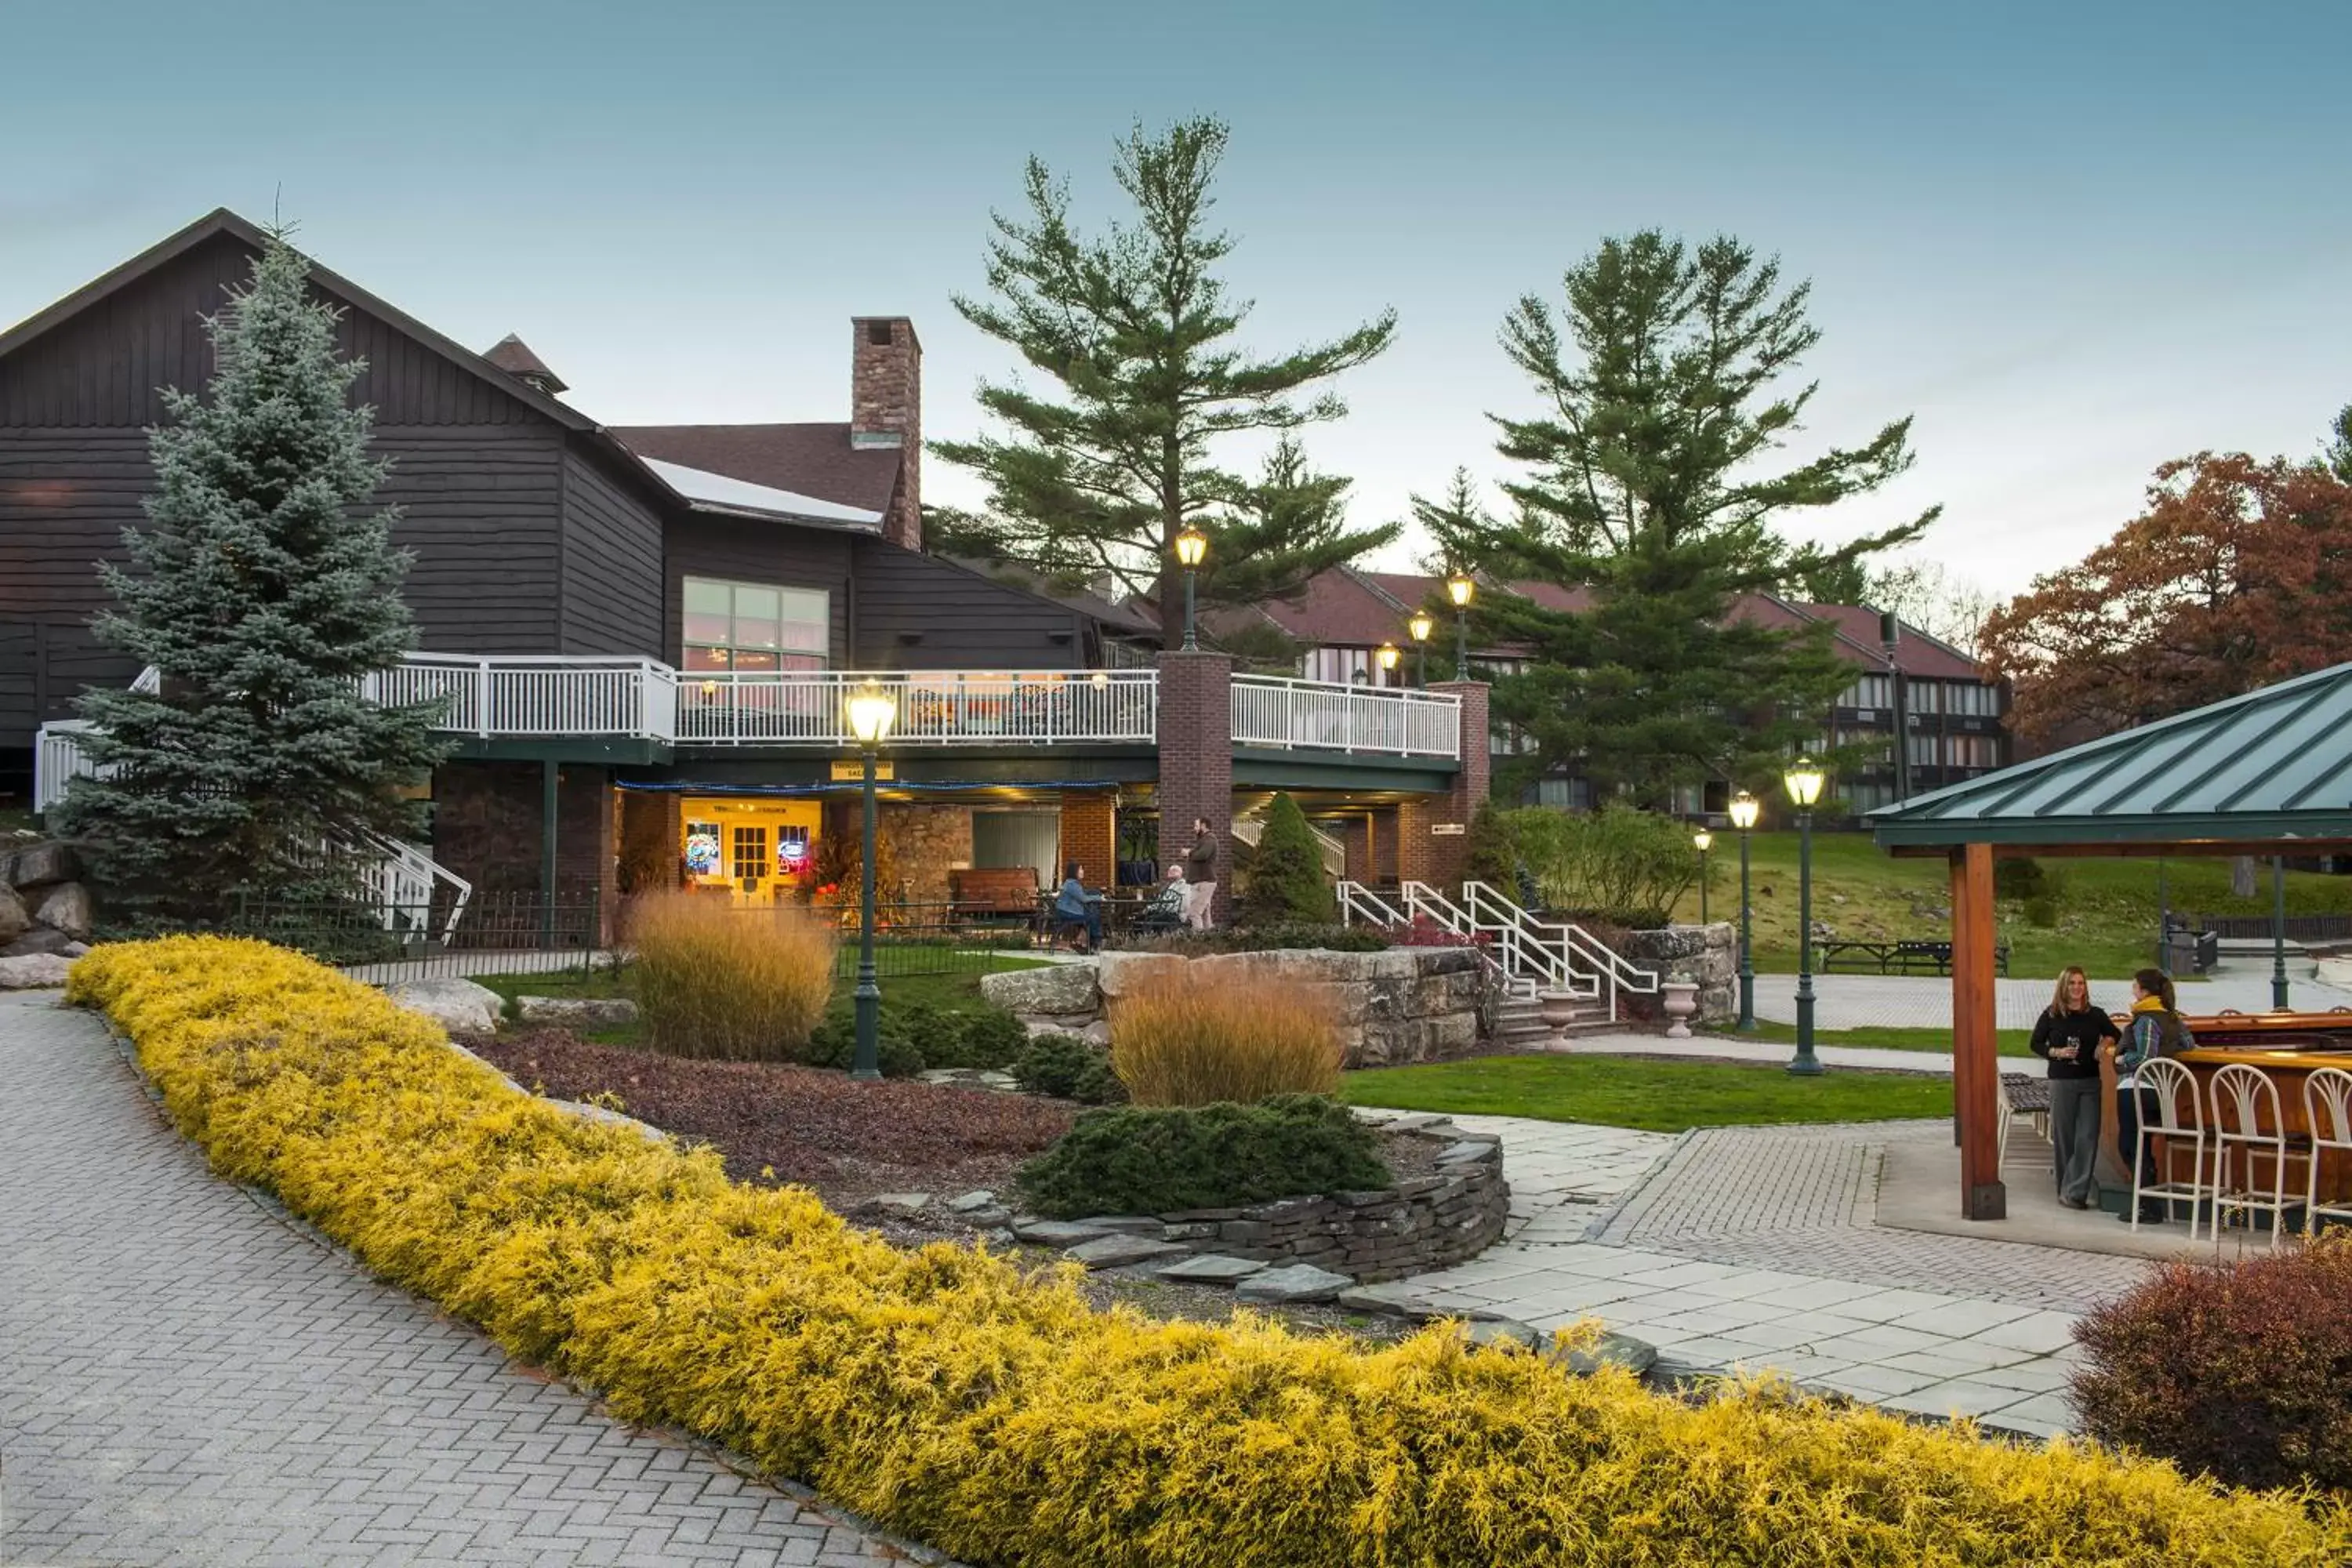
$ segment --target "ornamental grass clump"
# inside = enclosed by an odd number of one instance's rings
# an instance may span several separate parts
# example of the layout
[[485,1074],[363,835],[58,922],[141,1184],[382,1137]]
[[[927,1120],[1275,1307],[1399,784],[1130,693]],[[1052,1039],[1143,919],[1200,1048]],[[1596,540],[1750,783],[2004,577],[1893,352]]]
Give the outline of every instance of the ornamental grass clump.
[[2338,1229],[2299,1249],[2221,1264],[2168,1262],[2130,1292],[2092,1311],[2075,1331],[2087,1357],[2073,1389],[2087,1431],[2096,1437],[2175,1460],[2185,1468],[2243,1486],[2313,1485],[2352,1493],[2352,1235]]
[[2162,1564],[2169,1568],[2336,1568],[2352,1559],[2352,1510],[2333,1497],[2235,1492],[2154,1461],[2067,1443],[2014,1445],[1743,1384],[1690,1402],[1653,1393],[1616,1368],[1581,1378],[1517,1347],[1473,1348],[1454,1324],[1372,1350],[1244,1315],[1213,1325],[1088,1307],[1075,1264],[1042,1273],[945,1241],[907,1251],[845,1224],[803,1188],[755,1189],[727,1180],[719,1156],[565,1113],[449,1048],[439,1028],[320,965],[249,940],[177,938],[100,947],[74,966],[68,998],[102,1007],[131,1039],[170,1115],[225,1177],[262,1186],[378,1274],[483,1327],[511,1352],[599,1394],[623,1420],[682,1426],[966,1563],[1042,1568],[1633,1568]]
[[1173,969],[1149,976],[1108,1005],[1112,1068],[1138,1105],[1195,1106],[1224,1101],[1251,1102],[1281,1093],[1329,1094],[1337,1091],[1343,1058],[1339,1031],[1327,1004],[1299,985],[1266,979],[1221,980],[1211,985]]
[[836,934],[793,908],[737,909],[724,900],[682,893],[661,893],[633,903],[625,929],[636,959],[631,969],[652,1048],[681,1057],[774,1061],[797,1059],[830,1001],[836,971]]

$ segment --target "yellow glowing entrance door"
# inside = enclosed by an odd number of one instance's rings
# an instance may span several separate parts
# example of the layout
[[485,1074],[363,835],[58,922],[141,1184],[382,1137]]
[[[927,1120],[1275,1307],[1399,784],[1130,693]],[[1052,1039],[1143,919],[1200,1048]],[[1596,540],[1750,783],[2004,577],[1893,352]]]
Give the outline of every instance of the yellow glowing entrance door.
[[682,802],[682,855],[688,890],[727,895],[737,904],[764,906],[793,898],[810,880],[822,819],[821,806],[814,801],[718,796],[687,796]]

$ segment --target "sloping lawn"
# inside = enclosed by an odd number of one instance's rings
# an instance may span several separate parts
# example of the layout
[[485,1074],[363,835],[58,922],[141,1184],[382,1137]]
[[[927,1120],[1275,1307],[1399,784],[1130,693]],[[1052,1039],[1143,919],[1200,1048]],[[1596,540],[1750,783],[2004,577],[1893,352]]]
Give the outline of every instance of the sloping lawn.
[[[1848,1030],[1815,1030],[1817,1047],[1849,1047],[1949,1053],[1953,1038],[1949,1028],[1866,1027]],[[1793,1050],[1795,1026],[1759,1019],[1754,1034],[1741,1035],[1728,1028],[1710,1028],[1702,1032],[1702,1037],[1719,1035],[1727,1039],[1759,1040],[1790,1044]],[[1998,1054],[2004,1058],[2021,1058],[2038,1064],[2030,1047],[2031,1029],[1997,1030]]]
[[[1999,936],[2011,944],[2011,976],[2052,977],[2066,963],[2081,963],[2098,977],[2117,978],[2152,961],[2158,914],[2158,862],[2145,858],[2050,858],[2041,864],[2057,884],[2058,925],[2053,929],[2027,924],[2021,902],[2004,900],[1998,907]],[[1948,937],[1948,918],[1929,912],[1948,908],[1948,874],[1943,861],[1926,858],[1896,858],[1877,848],[1867,832],[1816,832],[1813,846],[1813,914],[1841,940],[1939,939]],[[1755,833],[1751,847],[1756,968],[1762,973],[1793,973],[1797,965],[1798,834],[1779,831]],[[2256,898],[2242,901],[2229,897],[2230,861],[2225,858],[2168,858],[2163,864],[2169,907],[2187,912],[2268,916],[2272,908],[2268,865],[2260,866]],[[2290,871],[2286,879],[2287,906],[2293,914],[2352,912],[2352,878]],[[1708,915],[1716,921],[1737,921],[1738,910],[1738,836],[1724,831],[1709,857]],[[1675,907],[1676,921],[1696,921],[1700,908],[1696,886]]]
[[1815,1079],[1794,1078],[1777,1066],[1638,1059],[1599,1056],[1502,1056],[1432,1065],[1358,1071],[1344,1076],[1342,1096],[1353,1104],[1432,1112],[1505,1115],[1673,1132],[1701,1127],[1949,1117],[1953,1108],[1951,1084],[1947,1077],[1832,1070]]

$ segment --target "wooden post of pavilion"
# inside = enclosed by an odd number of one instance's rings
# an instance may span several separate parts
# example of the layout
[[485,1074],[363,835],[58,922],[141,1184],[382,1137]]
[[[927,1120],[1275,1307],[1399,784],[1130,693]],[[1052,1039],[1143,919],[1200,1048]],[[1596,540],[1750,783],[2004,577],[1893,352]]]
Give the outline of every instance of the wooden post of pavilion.
[[1996,1033],[1998,1016],[1994,979],[1995,940],[1991,845],[1970,843],[1952,847],[1949,857],[1953,942],[1952,957],[1955,1105],[1959,1130],[1963,1218],[1993,1221],[2006,1217],[2006,1196],[1999,1163],[1999,1072]]

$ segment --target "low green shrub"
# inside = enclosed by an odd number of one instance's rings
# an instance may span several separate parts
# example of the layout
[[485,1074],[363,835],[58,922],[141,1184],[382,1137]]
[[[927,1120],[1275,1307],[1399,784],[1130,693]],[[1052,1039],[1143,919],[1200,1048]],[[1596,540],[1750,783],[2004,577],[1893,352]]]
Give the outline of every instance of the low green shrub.
[[2060,911],[2057,898],[2047,894],[2038,894],[2024,900],[2023,915],[2028,924],[2042,929],[2053,929],[2059,924]]
[[1633,929],[1654,929],[1668,924],[1674,905],[1697,880],[1700,860],[1685,823],[1613,801],[1596,811],[1579,813],[1536,805],[1508,812],[1506,824],[1517,850],[1534,875],[1548,907],[1559,910],[1590,911]]
[[2050,876],[2039,862],[2031,858],[2004,858],[1995,860],[1993,880],[1996,898],[2021,900],[2032,899],[2052,891]]
[[1286,922],[1253,928],[1223,927],[1206,932],[1181,932],[1132,939],[1124,945],[1131,951],[1170,952],[1192,956],[1215,953],[1313,949],[1353,952],[1382,951],[1395,944],[1390,936],[1374,926]]
[[2090,1312],[2075,1331],[2086,1357],[2072,1388],[2086,1433],[2099,1439],[2159,1456],[2234,1485],[2266,1488],[2305,1483],[2352,1494],[2352,1235],[2336,1229],[2305,1247],[2221,1264],[2168,1262],[2132,1290]]
[[1377,1153],[1372,1133],[1343,1105],[1324,1096],[1285,1095],[1255,1103],[1173,1108],[1131,1107],[1085,1112],[1066,1137],[1021,1169],[1016,1181],[1027,1203],[1041,1215],[1062,1217],[1232,1206],[1297,1194],[1386,1187],[1391,1177]]
[[[831,1006],[810,1036],[807,1045],[794,1058],[806,1066],[848,1070],[854,1066],[856,1030],[853,1001],[845,998]],[[886,1078],[915,1077],[931,1065],[921,1049],[900,1026],[900,1020],[886,1008],[880,1016],[877,1040],[879,1068]]]
[[[957,1027],[942,1030],[943,1037],[952,1033],[955,1047],[951,1058],[926,1047],[926,1054],[934,1067],[957,1067],[996,1069],[1007,1068],[1020,1057],[1028,1043],[1028,1031],[1011,1012],[982,1002],[944,1014],[943,1018],[956,1020]],[[914,1037],[919,1041],[925,1037],[918,1033]]]
[[1119,1103],[1127,1099],[1126,1089],[1111,1068],[1108,1052],[1076,1034],[1047,1032],[1030,1038],[1009,1069],[1024,1090],[1093,1104]]

